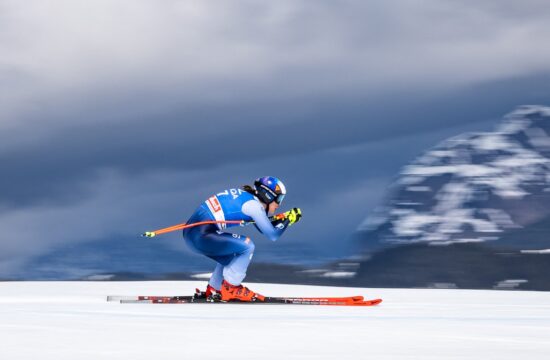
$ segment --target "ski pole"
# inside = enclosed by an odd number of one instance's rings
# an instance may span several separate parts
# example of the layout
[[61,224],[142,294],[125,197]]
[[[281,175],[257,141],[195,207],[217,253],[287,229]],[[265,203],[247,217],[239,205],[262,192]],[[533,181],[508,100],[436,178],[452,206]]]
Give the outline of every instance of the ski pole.
[[[147,237],[155,237],[156,235],[160,235],[166,233],[184,229],[196,226],[204,225],[209,224],[238,224],[242,226],[254,223],[254,221],[235,220],[219,221],[211,220],[207,220],[209,221],[205,221],[188,224],[186,223],[179,224],[164,228],[149,232],[145,232],[140,236]],[[285,216],[285,214],[277,214],[268,218],[272,221],[283,219]]]

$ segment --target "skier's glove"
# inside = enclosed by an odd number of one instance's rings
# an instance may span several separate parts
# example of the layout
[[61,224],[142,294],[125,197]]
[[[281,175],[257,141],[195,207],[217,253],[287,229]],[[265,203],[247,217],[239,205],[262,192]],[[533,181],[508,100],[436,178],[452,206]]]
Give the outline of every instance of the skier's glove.
[[292,225],[300,220],[302,216],[301,211],[299,208],[293,208],[293,209],[289,211],[284,213],[285,214],[285,218],[289,221],[289,226]]
[[277,229],[281,230],[285,229],[288,225],[288,220],[282,216],[280,216],[271,221],[272,226]]

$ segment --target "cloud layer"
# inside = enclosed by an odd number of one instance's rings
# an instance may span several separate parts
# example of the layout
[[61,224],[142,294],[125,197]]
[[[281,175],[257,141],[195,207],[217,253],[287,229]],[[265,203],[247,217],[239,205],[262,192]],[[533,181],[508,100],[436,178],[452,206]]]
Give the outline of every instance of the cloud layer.
[[[54,245],[114,236],[122,223],[126,233],[152,219],[150,226],[163,222],[160,215],[188,213],[202,197],[233,184],[268,174],[290,179],[297,192],[307,192],[312,178],[326,177],[338,190],[320,187],[296,199],[318,217],[327,209],[349,205],[358,222],[369,209],[360,202],[374,203],[394,172],[416,153],[454,131],[452,127],[479,128],[522,103],[544,103],[550,96],[550,48],[545,44],[550,36],[550,5],[543,1],[478,1],[357,1],[317,2],[284,0],[270,3],[247,1],[93,1],[30,1],[0,0],[0,206],[0,225],[7,230],[0,242],[3,261],[35,255]],[[298,236],[311,244],[328,242],[354,225],[355,217],[342,216],[328,230],[318,231],[306,224]],[[154,216],[140,207],[159,209]],[[70,227],[55,231],[63,223],[71,223]],[[182,201],[193,205],[179,207]]]

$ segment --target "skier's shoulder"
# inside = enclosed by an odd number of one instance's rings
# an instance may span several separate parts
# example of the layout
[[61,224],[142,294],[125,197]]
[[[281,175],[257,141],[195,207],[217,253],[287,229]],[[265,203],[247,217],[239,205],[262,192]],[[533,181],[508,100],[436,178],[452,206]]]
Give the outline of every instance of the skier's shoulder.
[[258,198],[253,195],[248,193],[249,196],[246,197],[247,201],[243,201],[242,208],[243,213],[249,216],[254,217],[258,216],[265,215],[265,210]]

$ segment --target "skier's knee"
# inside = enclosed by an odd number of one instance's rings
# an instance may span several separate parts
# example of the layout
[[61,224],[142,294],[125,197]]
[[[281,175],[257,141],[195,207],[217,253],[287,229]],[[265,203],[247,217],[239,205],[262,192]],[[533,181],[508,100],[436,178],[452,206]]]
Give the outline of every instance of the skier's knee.
[[247,248],[246,252],[251,253],[253,253],[255,249],[255,245],[251,238],[247,237],[245,241],[246,246],[247,244]]

